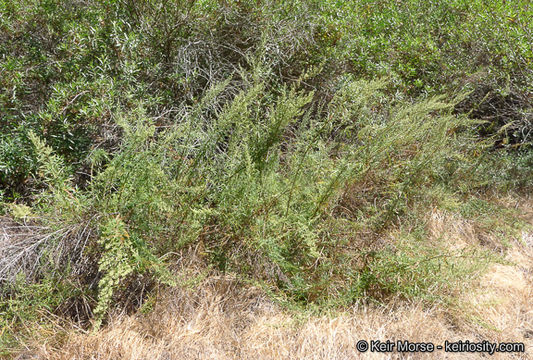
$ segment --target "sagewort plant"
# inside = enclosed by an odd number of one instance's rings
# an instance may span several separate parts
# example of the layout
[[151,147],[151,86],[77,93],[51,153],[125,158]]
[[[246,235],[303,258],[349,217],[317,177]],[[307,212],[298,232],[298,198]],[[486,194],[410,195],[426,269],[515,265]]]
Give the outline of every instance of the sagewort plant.
[[[271,69],[256,63],[251,71],[240,70],[243,88],[233,99],[213,108],[213,101],[230,86],[229,80],[213,86],[199,102],[178,109],[179,117],[171,126],[158,126],[141,102],[131,111],[117,112],[112,116],[122,134],[117,152],[93,151],[89,185],[81,189],[74,184],[61,158],[36,135],[31,135],[41,165],[40,178],[48,188],[37,196],[43,216],[52,227],[92,228],[75,256],[61,258],[54,266],[64,273],[81,266],[96,277],[76,285],[85,293],[97,299],[93,304],[94,326],[98,329],[111,307],[122,303],[142,286],[153,286],[154,281],[169,285],[176,284],[177,275],[172,273],[172,262],[194,247],[202,246],[201,261],[209,271],[232,273],[262,286],[278,298],[297,303],[348,304],[370,297],[378,300],[390,295],[437,297],[444,294],[475,267],[475,254],[456,254],[418,244],[408,236],[402,244],[365,245],[363,239],[370,231],[375,242],[390,228],[401,224],[400,218],[407,218],[433,196],[435,186],[445,187],[459,172],[450,170],[459,162],[468,162],[474,150],[467,127],[471,121],[451,114],[453,106],[436,97],[409,105],[392,103],[384,98],[387,81],[366,81],[343,78],[333,98],[317,108],[312,102],[314,93],[302,86],[307,76],[321,70],[312,70],[291,85],[270,86]],[[49,251],[59,242],[80,241],[72,232],[61,232],[41,244],[42,251]],[[352,229],[351,233],[339,232],[339,228]],[[371,177],[372,189],[365,189]]]

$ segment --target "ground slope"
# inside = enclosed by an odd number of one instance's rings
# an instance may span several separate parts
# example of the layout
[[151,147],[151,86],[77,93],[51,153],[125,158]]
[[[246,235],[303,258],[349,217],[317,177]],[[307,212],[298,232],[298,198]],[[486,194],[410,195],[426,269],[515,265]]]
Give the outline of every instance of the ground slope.
[[[281,309],[256,288],[244,287],[236,279],[229,277],[208,278],[196,290],[168,289],[159,294],[151,311],[134,315],[115,315],[108,326],[96,333],[85,333],[79,330],[68,330],[68,337],[55,343],[36,342],[32,350],[19,355],[18,359],[102,359],[295,359],[416,358],[470,359],[483,358],[488,354],[448,353],[437,351],[432,354],[387,354],[367,353],[363,355],[356,349],[357,340],[408,340],[412,342],[431,342],[437,345],[448,341],[524,342],[526,353],[494,354],[494,359],[520,358],[533,360],[533,244],[533,231],[524,231],[520,239],[512,240],[504,258],[509,261],[493,264],[482,278],[472,287],[458,293],[455,304],[429,306],[420,302],[391,301],[387,306],[360,305],[342,313],[317,316],[291,312]],[[429,215],[434,238],[443,239],[452,247],[460,247],[476,241],[485,246],[491,241],[476,234],[476,228],[466,221],[437,212]],[[533,201],[516,202],[525,220],[533,225]]]

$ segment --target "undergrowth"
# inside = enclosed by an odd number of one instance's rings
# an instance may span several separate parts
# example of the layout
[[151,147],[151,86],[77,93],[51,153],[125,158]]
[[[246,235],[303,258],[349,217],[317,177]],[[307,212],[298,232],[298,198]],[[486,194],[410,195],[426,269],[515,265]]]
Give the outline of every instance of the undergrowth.
[[[385,303],[392,298],[445,302],[478,275],[506,248],[506,241],[524,227],[511,210],[503,210],[483,195],[526,192],[531,185],[531,104],[527,101],[531,76],[531,32],[522,8],[501,1],[487,7],[479,1],[407,2],[270,2],[174,1],[94,1],[65,4],[60,0],[20,2],[0,0],[0,68],[5,76],[0,79],[0,192],[6,232],[0,247],[0,347],[16,347],[29,325],[49,316],[68,317],[84,327],[100,328],[113,308],[137,311],[156,284],[179,287],[191,266],[203,274],[231,274],[259,287],[289,307],[329,309],[367,302]],[[501,240],[456,249],[430,239],[426,214],[438,208],[475,223],[478,231]],[[496,116],[475,110],[489,97],[490,106],[504,104]],[[491,89],[482,100],[467,91],[480,87]]]

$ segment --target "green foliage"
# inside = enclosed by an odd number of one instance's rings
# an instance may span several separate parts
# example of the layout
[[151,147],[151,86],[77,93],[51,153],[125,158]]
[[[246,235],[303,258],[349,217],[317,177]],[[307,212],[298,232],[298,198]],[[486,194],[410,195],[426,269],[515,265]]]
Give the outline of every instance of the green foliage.
[[[48,186],[48,191],[40,195],[42,211],[48,211],[49,220],[55,221],[60,226],[64,226],[85,216],[97,214],[104,217],[91,226],[97,227],[100,234],[97,242],[101,249],[101,253],[98,263],[98,269],[103,275],[99,283],[98,303],[94,310],[96,317],[95,329],[99,327],[112,301],[114,290],[120,287],[124,279],[135,271],[139,274],[149,271],[154,272],[161,281],[168,284],[172,283],[167,272],[152,254],[144,241],[136,237],[143,232],[151,230],[155,234],[155,229],[146,227],[129,211],[132,207],[140,210],[146,219],[145,211],[151,209],[147,201],[152,201],[155,211],[162,211],[165,204],[155,197],[155,186],[150,186],[149,181],[156,179],[155,168],[150,169],[141,166],[150,166],[150,160],[145,157],[130,159],[118,156],[109,165],[106,171],[102,172],[95,181],[98,185],[101,181],[108,186],[117,186],[115,181],[119,179],[141,181],[131,184],[125,183],[118,185],[121,190],[118,199],[107,192],[105,202],[99,203],[99,189],[86,193],[81,192],[72,186],[71,180],[61,158],[37,136],[29,134],[40,160],[41,177]],[[140,122],[138,129],[131,128],[127,123],[123,123],[126,138],[136,147],[153,135],[153,127],[144,127]],[[111,214],[127,214],[129,220],[137,225],[130,236],[124,223],[119,216],[107,219]],[[125,154],[133,154],[132,149],[125,146]],[[145,177],[138,177],[142,173],[149,175]],[[126,171],[133,171],[130,177]]]
[[[435,98],[412,105],[381,105],[392,107],[380,112],[372,111],[372,105],[380,98],[379,89],[385,87],[383,82],[348,81],[327,108],[325,117],[313,118],[307,108],[313,94],[295,88],[282,88],[276,93],[266,93],[267,74],[259,67],[249,78],[249,85],[214,117],[204,117],[206,100],[189,110],[179,124],[158,132],[142,111],[119,117],[125,138],[122,148],[96,177],[90,191],[99,213],[120,214],[132,230],[153,247],[155,252],[180,251],[201,241],[209,260],[222,271],[241,272],[274,284],[295,297],[308,297],[316,269],[312,263],[329,261],[328,256],[335,256],[335,240],[328,237],[324,221],[339,221],[334,214],[340,202],[350,201],[343,190],[370,175],[383,178],[384,187],[376,190],[382,200],[379,205],[345,215],[346,221],[358,221],[372,213],[372,227],[377,231],[384,229],[406,213],[413,199],[424,196],[424,187],[451,180],[445,168],[457,160],[450,149],[460,152],[463,147],[468,150],[467,138],[449,136],[450,130],[469,123],[448,114],[452,107]],[[221,86],[212,89],[207,98],[215,97],[225,89]],[[343,101],[352,104],[341,116],[339,106]],[[340,129],[343,135],[331,140],[331,132]],[[387,119],[386,113],[396,114]],[[335,118],[338,123],[327,120]]]
[[355,300],[371,297],[383,300],[388,296],[401,296],[407,298],[422,298],[427,300],[440,302],[448,300],[446,295],[459,290],[473,278],[475,278],[486,269],[492,258],[491,254],[487,251],[481,252],[479,250],[467,249],[453,251],[442,249],[437,249],[433,246],[429,246],[412,239],[402,239],[392,248],[385,249],[377,253],[371,253],[367,255],[369,262],[364,270],[349,275],[355,278],[352,284],[348,289],[348,299]]
[[[17,219],[43,222],[54,231],[50,239],[64,245],[65,253],[77,249],[68,261],[50,260],[58,273],[88,274],[86,281],[76,285],[77,296],[92,295],[96,329],[105,319],[106,313],[132,289],[133,278],[147,288],[155,281],[174,285],[180,276],[173,265],[186,263],[192,252],[205,272],[228,272],[257,283],[292,304],[346,305],[363,300],[385,301],[389,296],[418,297],[433,301],[453,292],[458,284],[478,273],[491,256],[470,248],[459,254],[427,242],[423,214],[436,207],[457,213],[475,222],[484,231],[512,237],[523,224],[512,220],[513,214],[502,212],[500,220],[492,216],[494,206],[479,199],[479,193],[529,190],[532,167],[530,148],[494,150],[495,137],[512,130],[527,140],[532,109],[527,100],[533,83],[529,5],[524,1],[301,1],[132,1],[126,0],[81,2],[0,0],[0,160],[0,206]],[[473,98],[470,109],[455,106],[466,90],[484,85],[504,95],[496,96],[513,115],[490,123],[492,134],[484,134],[479,122],[457,113],[473,111],[482,99]],[[54,307],[68,281],[40,277],[27,287],[43,294],[42,303]],[[6,323],[28,311],[27,291],[18,285],[2,303]],[[388,236],[396,229],[403,229],[395,241]],[[47,257],[42,257],[41,269],[49,269]],[[489,111],[488,118],[500,115]]]
[[49,321],[66,301],[73,298],[80,298],[84,296],[76,286],[68,279],[63,278],[58,274],[49,274],[37,283],[28,283],[23,276],[18,276],[15,283],[3,287],[0,298],[0,356],[9,356],[11,350],[16,350],[21,338],[32,335],[37,330],[35,325],[40,325],[40,331],[51,329],[53,325]]
[[99,271],[104,272],[104,276],[99,283],[99,291],[98,304],[94,311],[97,317],[97,322],[94,328],[99,328],[103,317],[112,301],[113,292],[123,279],[132,273],[135,268],[135,260],[139,257],[137,253],[133,242],[124,227],[124,223],[118,218],[115,218],[102,225],[102,233],[100,237],[99,242],[103,249],[103,253],[99,261]]
[[[172,114],[179,103],[193,104],[211,86],[233,76],[232,85],[239,87],[242,83],[234,71],[240,66],[247,67],[249,55],[260,53],[261,59],[276,71],[272,83],[289,83],[303,73],[309,65],[323,64],[331,75],[313,78],[311,84],[326,91],[337,75],[346,71],[358,77],[372,78],[386,76],[392,79],[388,86],[404,95],[435,94],[488,83],[501,90],[528,94],[532,82],[530,14],[528,1],[501,2],[465,1],[358,1],[268,2],[244,1],[230,4],[222,1],[97,1],[67,4],[60,0],[52,0],[44,2],[3,0],[0,4],[1,13],[0,70],[4,76],[0,80],[0,114],[3,131],[0,137],[0,185],[9,190],[8,195],[25,194],[34,187],[29,180],[36,171],[36,156],[28,139],[30,130],[42,138],[76,170],[83,170],[87,155],[94,146],[114,147],[118,134],[108,131],[113,123],[109,117],[116,108],[128,108],[138,100],[149,103],[149,114]],[[516,108],[530,118],[531,106],[523,103]],[[530,120],[521,122],[519,131],[530,131]],[[222,100],[239,90],[230,86]],[[171,115],[162,119],[172,121]]]
[[321,16],[326,25],[322,29],[322,36],[327,39],[336,38],[333,48],[334,54],[349,57],[358,71],[373,75],[392,75],[396,83],[408,91],[434,93],[464,84],[465,77],[476,75],[481,77],[492,76],[491,82],[505,81],[509,76],[513,76],[512,85],[527,88],[532,75],[531,68],[531,32],[529,22],[531,15],[530,5],[525,1],[508,2],[502,1],[425,1],[412,0],[408,1],[377,1],[373,2],[359,1],[347,2],[317,1]]
[[66,169],[62,159],[57,155],[54,154],[52,148],[46,145],[46,143],[34,134],[30,132],[29,137],[35,148],[40,164],[41,176],[43,180],[49,187],[52,193],[59,195],[59,193],[67,191],[71,180],[68,169]]
[[10,214],[14,219],[19,220],[23,220],[30,216],[32,212],[31,213],[31,208],[23,204],[19,204],[13,203],[11,204],[7,204],[8,209]]

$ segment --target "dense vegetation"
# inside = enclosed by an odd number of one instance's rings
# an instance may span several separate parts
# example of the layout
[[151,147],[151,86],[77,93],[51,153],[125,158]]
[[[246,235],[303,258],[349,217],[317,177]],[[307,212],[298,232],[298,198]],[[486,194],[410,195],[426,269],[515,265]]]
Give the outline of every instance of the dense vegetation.
[[439,301],[495,258],[494,248],[451,250],[440,244],[428,243],[425,213],[434,207],[472,219],[488,232],[501,232],[502,242],[522,225],[512,212],[487,201],[487,194],[529,191],[533,174],[533,86],[533,8],[528,0],[356,1],[86,0],[0,0],[0,208],[5,231],[0,250],[0,349],[16,346],[28,323],[41,321],[48,314],[62,315],[87,326],[92,319],[98,328],[112,307],[136,310],[155,286],[182,286],[194,284],[194,277],[226,272],[263,288],[281,302],[293,306],[345,306],[362,301],[384,301],[393,296]]

